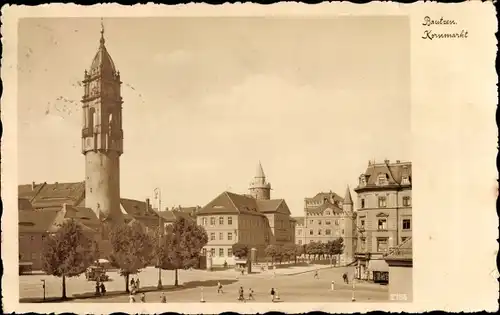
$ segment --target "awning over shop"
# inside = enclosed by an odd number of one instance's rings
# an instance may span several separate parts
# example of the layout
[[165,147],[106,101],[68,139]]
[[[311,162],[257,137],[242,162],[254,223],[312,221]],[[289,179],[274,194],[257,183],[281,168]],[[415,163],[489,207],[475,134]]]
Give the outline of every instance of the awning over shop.
[[370,260],[369,264],[368,266],[369,270],[374,271],[388,272],[389,271],[389,267],[385,260]]

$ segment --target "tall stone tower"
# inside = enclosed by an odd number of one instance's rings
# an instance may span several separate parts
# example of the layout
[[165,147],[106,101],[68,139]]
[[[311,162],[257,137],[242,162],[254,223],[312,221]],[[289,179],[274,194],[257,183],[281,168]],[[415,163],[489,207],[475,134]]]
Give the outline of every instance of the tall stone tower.
[[249,191],[250,191],[250,195],[256,199],[269,200],[270,200],[270,198],[271,184],[266,181],[266,178],[261,164],[260,161],[257,167],[256,174],[253,180],[250,184]]
[[123,151],[122,106],[120,75],[115,66],[105,46],[104,28],[101,24],[101,35],[99,48],[89,69],[85,71],[83,83],[84,89],[84,95],[82,99],[83,107],[82,138],[82,152],[85,156],[85,206],[94,210],[99,218],[104,221],[116,221],[122,218],[120,207],[120,174],[119,159]]
[[344,233],[343,241],[344,245],[343,255],[341,257],[341,263],[346,264],[350,263],[354,260],[354,256],[356,248],[357,235],[356,230],[356,214],[353,210],[353,203],[351,195],[350,189],[351,188],[347,187],[344,199],[342,206],[343,214],[342,213],[343,218],[342,222]]

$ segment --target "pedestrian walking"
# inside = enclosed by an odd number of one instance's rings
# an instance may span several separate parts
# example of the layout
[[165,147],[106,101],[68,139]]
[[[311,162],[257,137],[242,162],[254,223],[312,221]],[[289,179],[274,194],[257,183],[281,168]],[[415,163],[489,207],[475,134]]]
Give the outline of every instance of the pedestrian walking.
[[238,300],[241,301],[245,302],[244,294],[244,290],[243,287],[240,287],[239,291],[239,295]]
[[160,302],[162,303],[166,303],[166,297],[164,292],[163,291],[160,298]]
[[105,286],[103,282],[101,282],[100,287],[100,291],[102,295],[105,295],[106,291],[106,290]]
[[100,290],[99,281],[96,281],[95,290],[95,295],[98,296],[100,295]]
[[129,297],[129,303],[135,303],[135,296],[132,294],[130,294]]
[[146,302],[146,298],[144,293],[142,293],[140,299],[141,303],[145,303]]
[[137,292],[140,292],[140,281],[138,277],[135,283]]
[[253,289],[249,288],[248,299],[249,300],[255,300],[253,294],[254,293]]
[[314,278],[317,279],[319,279],[319,274],[318,270],[315,270],[314,274]]
[[217,293],[220,294],[218,293],[223,293],[222,283],[221,285],[220,280],[217,285]]
[[275,296],[276,292],[275,292],[274,288],[272,288],[270,293],[272,297],[272,302],[276,301],[275,300]]

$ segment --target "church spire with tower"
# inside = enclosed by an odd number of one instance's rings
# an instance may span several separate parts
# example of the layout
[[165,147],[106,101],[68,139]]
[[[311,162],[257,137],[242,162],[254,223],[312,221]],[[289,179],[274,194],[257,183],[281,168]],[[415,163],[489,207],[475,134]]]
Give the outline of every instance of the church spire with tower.
[[101,220],[119,220],[123,217],[120,208],[120,177],[119,160],[123,150],[122,107],[121,86],[120,75],[105,45],[104,32],[104,26],[101,19],[101,34],[99,48],[92,61],[90,68],[85,71],[83,83],[84,93],[82,100],[83,105],[82,130],[82,152],[85,157],[85,206],[92,209]]
[[270,200],[271,184],[266,181],[266,178],[260,160],[257,166],[256,174],[253,180],[250,184],[249,191],[250,191],[250,195],[256,199]]
[[347,186],[345,195],[344,200],[342,204],[343,210],[347,212],[352,212],[353,210],[353,203],[349,186]]

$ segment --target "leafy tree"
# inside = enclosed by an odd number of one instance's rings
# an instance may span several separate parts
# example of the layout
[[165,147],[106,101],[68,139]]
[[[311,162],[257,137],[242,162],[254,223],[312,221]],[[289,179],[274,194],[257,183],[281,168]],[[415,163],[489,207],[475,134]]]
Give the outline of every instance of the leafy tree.
[[125,288],[126,292],[129,292],[129,276],[132,274],[137,274],[144,268],[150,264],[154,248],[151,236],[147,233],[145,231],[140,223],[135,221],[130,224],[121,223],[111,228],[110,235],[111,250],[110,263],[114,266],[120,269],[120,275],[124,277],[125,281]]
[[199,226],[192,220],[187,219],[180,217],[173,224],[169,226],[166,232],[162,237],[160,248],[163,248],[158,251],[160,259],[160,267],[163,269],[175,271],[175,286],[178,286],[178,270],[194,267],[198,266],[201,251],[208,241],[208,236],[206,231],[203,227]]
[[297,248],[295,244],[285,244],[282,248],[283,255],[288,261],[292,258],[296,259],[294,260],[296,261],[297,254],[296,249]]
[[308,244],[307,243],[306,250],[307,255],[312,256],[313,256],[313,259],[317,259],[324,251],[324,250],[323,246],[321,242],[312,242]]
[[236,243],[232,245],[232,249],[233,255],[240,259],[248,257],[249,251],[249,247],[245,244],[240,243]]
[[265,255],[272,258],[272,263],[274,264],[275,259],[280,257],[282,252],[280,246],[272,244],[271,244],[267,246],[265,250]]
[[72,277],[77,276],[84,272],[98,257],[98,252],[97,243],[84,233],[82,226],[78,222],[73,219],[68,219],[62,223],[56,233],[48,236],[43,243],[42,254],[42,270],[49,275],[62,277],[62,298],[66,300],[66,277]]
[[296,245],[295,248],[295,265],[297,262],[297,257],[298,257],[305,253],[305,246],[303,245]]
[[342,254],[343,250],[343,239],[341,238],[339,238],[332,241],[328,241],[325,245],[325,253],[331,257]]

